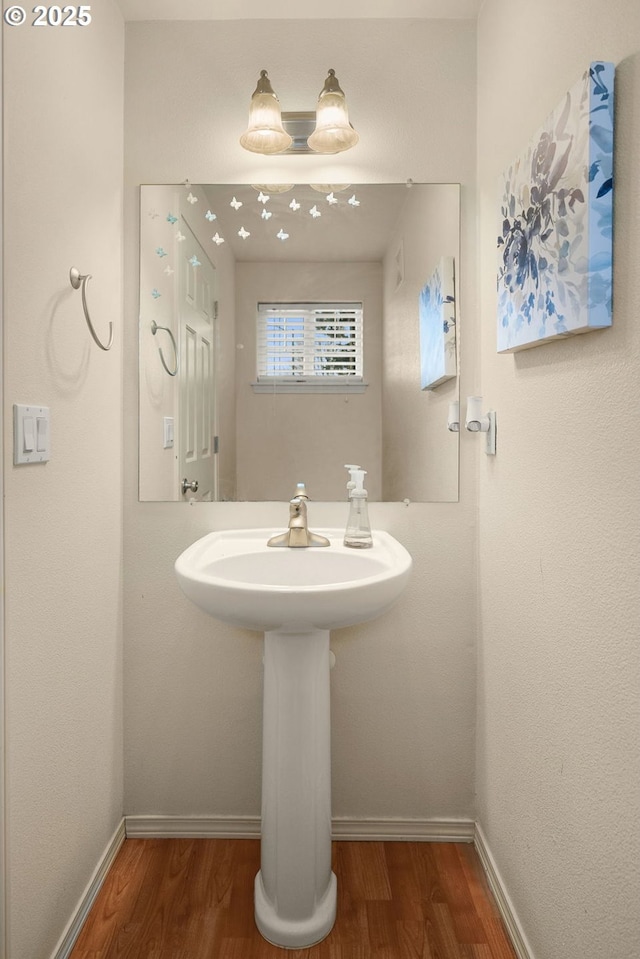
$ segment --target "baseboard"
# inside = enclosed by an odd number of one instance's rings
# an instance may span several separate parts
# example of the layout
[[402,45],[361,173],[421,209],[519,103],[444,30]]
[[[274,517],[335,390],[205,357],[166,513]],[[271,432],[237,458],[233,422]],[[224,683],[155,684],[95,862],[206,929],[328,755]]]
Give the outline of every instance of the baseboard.
[[455,842],[473,842],[475,827],[473,820],[409,819],[363,819],[333,818],[332,823],[332,837],[336,840]]
[[[474,842],[475,826],[472,820],[365,819],[334,818],[332,825],[332,838],[337,840],[387,841]],[[260,838],[260,817],[184,817],[162,816],[126,816],[125,821],[127,838]]]
[[52,954],[51,959],[67,959],[71,952],[89,912],[115,857],[126,837],[124,818],[119,824],[102,855],[86,888],[62,936]]
[[535,959],[533,952],[527,940],[503,881],[487,844],[486,838],[479,824],[476,822],[474,844],[510,939],[518,959]]
[[186,817],[182,816],[139,815],[125,817],[126,838],[218,838],[251,839],[260,837],[261,823],[259,817]]

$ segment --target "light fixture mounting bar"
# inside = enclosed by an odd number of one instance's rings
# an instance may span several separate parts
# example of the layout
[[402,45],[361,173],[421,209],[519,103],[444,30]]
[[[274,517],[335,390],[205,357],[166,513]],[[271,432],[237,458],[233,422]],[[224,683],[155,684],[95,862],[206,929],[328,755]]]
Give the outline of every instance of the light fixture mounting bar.
[[312,154],[315,152],[309,148],[307,140],[314,130],[316,123],[316,115],[315,111],[307,111],[289,112],[283,111],[281,115],[282,117],[282,124],[285,130],[292,138],[292,144],[282,154]]

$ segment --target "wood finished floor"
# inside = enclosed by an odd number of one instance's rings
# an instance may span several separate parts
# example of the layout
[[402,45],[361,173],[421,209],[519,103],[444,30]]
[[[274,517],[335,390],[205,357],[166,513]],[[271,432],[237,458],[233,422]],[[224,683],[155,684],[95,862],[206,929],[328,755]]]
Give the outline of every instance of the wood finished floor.
[[167,839],[126,839],[99,893],[69,959],[290,959],[516,959],[472,845],[464,843],[364,842],[333,842],[333,867],[338,879],[337,920],[333,930],[321,944],[302,950],[282,950],[264,941],[255,927],[253,915],[253,884],[260,857],[259,840]]

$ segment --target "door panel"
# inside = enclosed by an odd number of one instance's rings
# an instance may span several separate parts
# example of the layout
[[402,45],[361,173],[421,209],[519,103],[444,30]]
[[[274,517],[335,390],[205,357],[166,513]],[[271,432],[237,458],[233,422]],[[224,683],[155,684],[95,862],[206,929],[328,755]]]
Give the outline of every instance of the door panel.
[[185,478],[188,483],[198,482],[197,493],[190,490],[180,495],[186,499],[217,500],[217,458],[214,441],[216,426],[215,350],[216,290],[216,270],[182,216],[180,232],[185,238],[180,244],[178,292],[178,306],[182,364],[180,391],[180,424],[179,435],[180,485]]

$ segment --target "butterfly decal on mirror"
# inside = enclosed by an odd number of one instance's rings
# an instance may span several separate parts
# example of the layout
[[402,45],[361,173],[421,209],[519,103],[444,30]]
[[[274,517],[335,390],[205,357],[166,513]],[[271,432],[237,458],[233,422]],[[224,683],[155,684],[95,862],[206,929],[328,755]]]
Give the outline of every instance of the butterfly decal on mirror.
[[354,195],[352,195],[348,202],[351,206],[356,207],[360,205],[360,201],[356,199],[355,193]]
[[169,212],[166,217],[167,222],[171,223],[169,224],[175,224],[173,223],[177,222],[177,217],[173,215],[173,214]]
[[155,251],[158,257],[162,258],[168,255],[167,253],[162,247],[158,247]]
[[242,201],[237,200],[235,196],[234,195],[232,199],[230,202],[230,206],[234,208],[236,211],[240,209],[241,206],[242,208]]
[[198,267],[202,264],[201,263],[195,254],[190,257],[188,262],[189,262],[192,267]]
[[257,200],[265,205],[269,200],[270,196],[265,194],[261,191],[260,190]]
[[289,238],[289,234],[287,233],[281,228],[279,232],[275,235],[279,240],[284,241],[288,239]]
[[217,245],[219,245],[225,242],[224,238],[220,236],[218,232],[217,231],[211,239]]
[[271,218],[273,214],[265,208],[265,209],[262,210],[261,218],[267,220]]
[[323,214],[318,210],[316,205],[314,205],[309,211],[310,214],[314,219],[319,217]]
[[205,214],[205,218],[209,221],[213,221],[217,218],[215,213],[211,212],[213,211],[208,210]]
[[187,197],[187,201],[192,205],[197,202],[198,202],[198,198],[196,197],[190,192]]
[[244,240],[250,236],[250,232],[245,230],[242,226],[238,232],[238,235]]
[[155,299],[159,298],[162,295],[155,287],[151,292],[152,297]]
[[301,205],[298,201],[297,202],[294,197],[290,203],[289,206],[291,210],[295,212],[300,209]]

